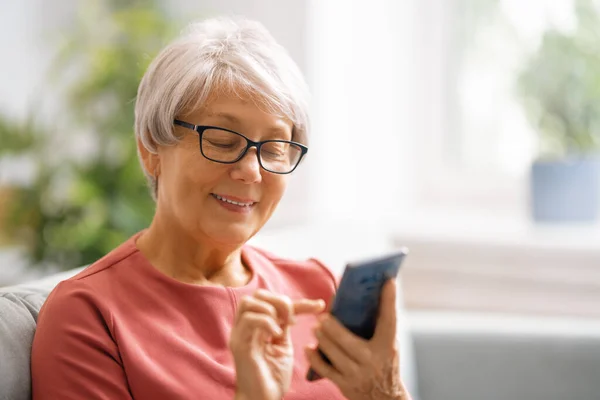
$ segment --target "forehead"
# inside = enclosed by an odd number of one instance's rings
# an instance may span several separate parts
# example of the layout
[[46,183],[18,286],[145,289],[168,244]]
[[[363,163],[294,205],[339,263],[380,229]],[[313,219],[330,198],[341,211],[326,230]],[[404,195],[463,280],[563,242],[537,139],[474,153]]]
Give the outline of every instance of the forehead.
[[272,110],[269,110],[264,101],[254,96],[226,92],[215,95],[211,95],[203,106],[199,107],[189,114],[196,119],[207,120],[229,123],[238,126],[249,127],[260,126],[266,129],[277,129],[291,132],[293,128],[293,123],[288,117],[278,114]]

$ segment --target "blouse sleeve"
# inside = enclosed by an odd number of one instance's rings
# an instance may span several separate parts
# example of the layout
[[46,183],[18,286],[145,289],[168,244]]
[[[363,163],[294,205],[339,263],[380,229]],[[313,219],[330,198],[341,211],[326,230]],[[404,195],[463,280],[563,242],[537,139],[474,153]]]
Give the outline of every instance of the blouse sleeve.
[[111,332],[112,318],[109,311],[103,308],[101,301],[83,281],[64,281],[53,291],[40,311],[37,327],[33,342],[31,363],[32,383],[32,400],[61,399],[70,400],[81,399],[96,400],[104,399],[119,400],[132,399],[118,349]]

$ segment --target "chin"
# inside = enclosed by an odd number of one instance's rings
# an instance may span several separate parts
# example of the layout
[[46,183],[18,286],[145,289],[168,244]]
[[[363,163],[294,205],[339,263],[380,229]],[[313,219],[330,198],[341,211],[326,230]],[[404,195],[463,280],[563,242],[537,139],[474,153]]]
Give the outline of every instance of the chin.
[[209,230],[206,231],[209,237],[217,243],[231,247],[239,247],[243,245],[253,236],[256,231],[252,229],[246,224],[240,226],[240,224],[227,224],[227,226],[213,227]]

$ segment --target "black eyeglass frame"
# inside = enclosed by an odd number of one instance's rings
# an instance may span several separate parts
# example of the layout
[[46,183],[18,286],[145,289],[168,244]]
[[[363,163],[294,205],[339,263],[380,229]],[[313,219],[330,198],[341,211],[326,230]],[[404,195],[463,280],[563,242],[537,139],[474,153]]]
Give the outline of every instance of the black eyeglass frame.
[[[180,120],[174,118],[174,124],[196,131],[199,136],[199,145],[201,154],[207,159],[214,162],[225,164],[234,164],[241,160],[246,154],[250,148],[254,147],[257,149],[256,154],[260,166],[266,171],[277,174],[284,175],[292,173],[298,166],[308,151],[308,147],[300,143],[294,141],[280,140],[277,139],[261,141],[257,142],[250,139],[238,132],[221,127],[205,125],[197,125]],[[246,147],[234,161],[222,161],[213,159],[205,155],[202,146],[202,136],[207,129],[216,129],[232,133],[242,137],[246,140]],[[285,143],[297,146],[300,148],[301,152],[300,156],[295,166],[288,172],[284,172],[272,171],[264,166],[261,160],[260,153],[262,145],[266,143],[272,143],[274,142]]]

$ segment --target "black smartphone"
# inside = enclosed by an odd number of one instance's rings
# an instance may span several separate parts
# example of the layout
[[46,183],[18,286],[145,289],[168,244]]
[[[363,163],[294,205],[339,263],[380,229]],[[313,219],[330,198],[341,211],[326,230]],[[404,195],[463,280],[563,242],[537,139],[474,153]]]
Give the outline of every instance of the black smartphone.
[[[356,335],[369,340],[374,334],[381,294],[385,282],[397,276],[401,265],[408,251],[404,248],[382,257],[347,264],[343,274],[331,308],[330,313],[343,325]],[[312,382],[321,378],[312,368],[308,371],[306,379]],[[327,363],[331,364],[328,358],[319,350],[320,355]]]

